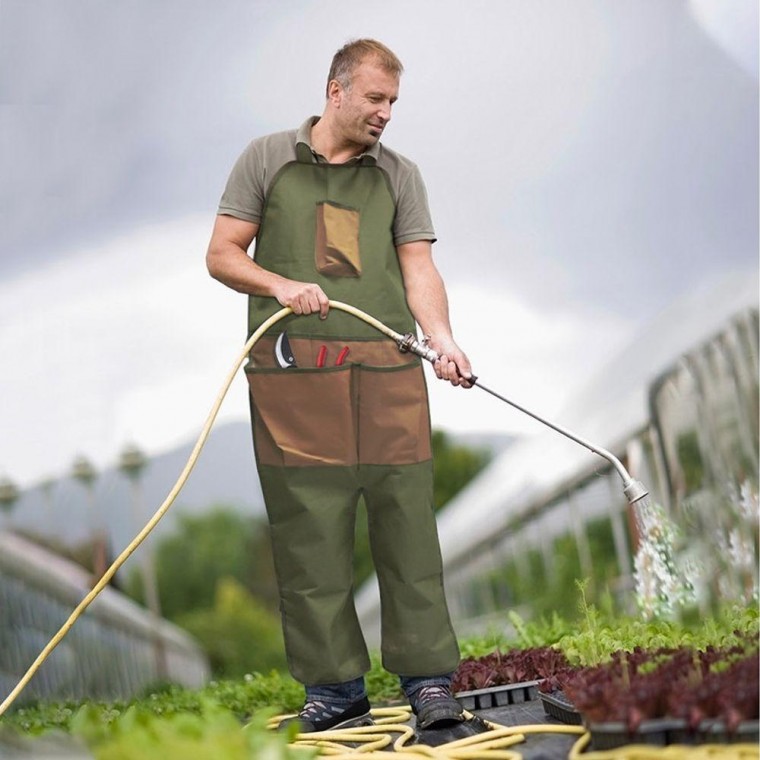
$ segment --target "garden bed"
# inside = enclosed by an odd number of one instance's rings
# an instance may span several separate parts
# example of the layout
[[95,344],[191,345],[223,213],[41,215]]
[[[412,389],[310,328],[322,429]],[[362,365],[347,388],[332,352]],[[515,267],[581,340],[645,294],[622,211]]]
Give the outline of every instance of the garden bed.
[[583,665],[571,664],[562,651],[549,646],[496,652],[463,660],[454,678],[455,694],[465,708],[473,710],[497,707],[540,698],[546,714],[567,724],[584,726],[590,731],[593,749],[604,750],[635,743],[663,746],[670,744],[758,743],[759,687],[758,633],[751,627],[748,632],[737,630],[722,639],[723,646],[706,645],[701,648],[688,646],[632,647],[632,652],[621,649],[601,655],[602,662]]

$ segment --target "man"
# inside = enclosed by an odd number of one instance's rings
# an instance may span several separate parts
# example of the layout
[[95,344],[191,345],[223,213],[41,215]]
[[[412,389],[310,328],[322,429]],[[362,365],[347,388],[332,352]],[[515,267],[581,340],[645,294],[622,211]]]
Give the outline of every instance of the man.
[[[363,309],[401,333],[414,332],[416,321],[440,357],[433,368],[438,377],[467,388],[471,365],[452,337],[444,285],[431,257],[433,233],[424,186],[416,165],[379,143],[398,95],[402,65],[393,52],[377,41],[366,39],[350,42],[335,54],[328,78],[326,103],[322,116],[309,118],[299,129],[255,139],[238,159],[222,197],[207,256],[210,275],[249,297],[249,335],[283,305],[295,313],[276,325],[255,346],[246,370],[250,384],[252,423],[258,470],[269,518],[288,663],[293,676],[305,685],[306,700],[297,720],[304,732],[371,723],[363,679],[370,662],[353,603],[353,538],[357,502],[362,495],[368,511],[371,546],[381,591],[383,666],[398,675],[422,729],[463,719],[462,710],[450,692],[450,678],[460,659],[443,592],[441,561],[432,502],[432,469],[427,395],[420,359],[398,351],[392,342],[357,318],[329,308],[328,299],[344,301]],[[246,253],[256,238],[254,260]]]

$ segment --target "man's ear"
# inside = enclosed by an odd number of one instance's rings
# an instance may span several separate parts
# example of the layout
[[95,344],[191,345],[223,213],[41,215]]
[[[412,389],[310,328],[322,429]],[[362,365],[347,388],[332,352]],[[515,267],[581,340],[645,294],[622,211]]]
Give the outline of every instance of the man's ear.
[[329,82],[327,90],[327,98],[335,108],[339,108],[341,103],[344,90],[340,83],[334,79]]

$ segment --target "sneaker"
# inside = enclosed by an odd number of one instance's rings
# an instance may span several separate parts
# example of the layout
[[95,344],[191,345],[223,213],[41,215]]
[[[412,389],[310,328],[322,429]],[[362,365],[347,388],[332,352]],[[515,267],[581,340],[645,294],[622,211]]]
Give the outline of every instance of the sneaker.
[[448,724],[461,722],[465,720],[464,711],[461,705],[452,695],[449,687],[442,685],[431,685],[422,687],[412,694],[411,705],[416,718],[417,728],[424,729],[442,727]]
[[298,723],[300,733],[308,733],[361,726],[372,725],[373,721],[370,712],[370,702],[364,697],[347,707],[338,706],[327,702],[315,700],[309,700],[305,703],[298,716],[284,720],[278,725],[281,730],[292,723]]

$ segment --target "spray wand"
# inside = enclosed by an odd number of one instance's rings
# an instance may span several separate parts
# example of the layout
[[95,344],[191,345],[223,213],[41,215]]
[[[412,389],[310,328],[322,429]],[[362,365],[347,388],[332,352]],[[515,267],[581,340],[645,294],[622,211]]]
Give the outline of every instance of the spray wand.
[[[630,505],[649,495],[643,484],[632,477],[617,457],[606,449],[599,447],[565,428],[544,418],[482,384],[476,376],[471,376],[467,382],[480,388],[496,398],[520,411],[609,461],[613,465],[623,481],[623,491]],[[400,351],[413,353],[432,363],[439,359],[439,354],[423,341],[419,341],[411,332],[402,336],[394,332],[393,338],[399,346]]]

